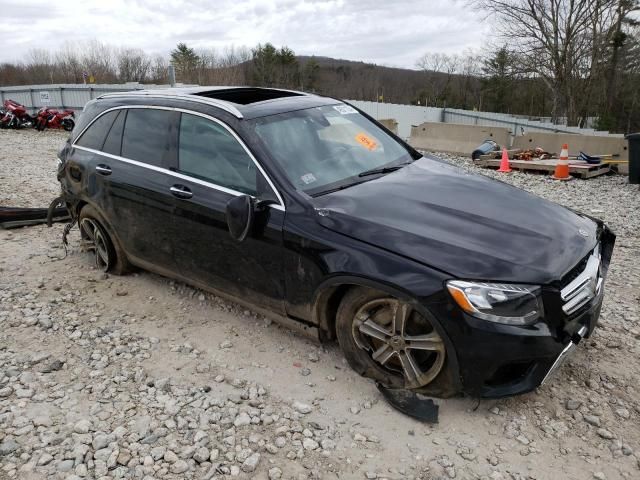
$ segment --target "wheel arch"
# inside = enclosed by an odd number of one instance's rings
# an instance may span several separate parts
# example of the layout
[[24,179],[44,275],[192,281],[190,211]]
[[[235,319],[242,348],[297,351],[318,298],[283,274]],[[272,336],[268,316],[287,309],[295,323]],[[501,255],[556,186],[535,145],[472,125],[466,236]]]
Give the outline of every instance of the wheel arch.
[[462,383],[456,349],[441,321],[422,303],[418,301],[412,293],[395,285],[362,276],[350,275],[336,275],[325,280],[319,285],[314,296],[313,309],[313,321],[318,327],[321,341],[334,340],[336,336],[336,313],[341,301],[350,289],[356,287],[366,287],[383,292],[410,303],[424,315],[425,315],[438,331],[446,344],[448,360],[451,364],[452,371],[456,373],[452,379],[458,391],[462,389]]
[[94,210],[98,217],[97,219],[103,227],[107,232],[112,242],[117,242],[117,246],[123,253],[127,254],[126,250],[123,248],[123,244],[115,229],[114,229],[109,221],[108,221],[106,216],[99,207],[99,206],[94,203],[88,201],[84,199],[77,200],[75,207],[75,212],[79,220],[81,210],[86,206],[90,206]]
[[335,339],[335,314],[342,299],[349,289],[356,287],[365,287],[384,292],[406,301],[413,303],[418,307],[423,307],[409,291],[402,289],[395,285],[362,276],[352,275],[335,275],[323,281],[317,288],[313,302],[313,323],[317,325],[323,334],[328,335],[328,339]]

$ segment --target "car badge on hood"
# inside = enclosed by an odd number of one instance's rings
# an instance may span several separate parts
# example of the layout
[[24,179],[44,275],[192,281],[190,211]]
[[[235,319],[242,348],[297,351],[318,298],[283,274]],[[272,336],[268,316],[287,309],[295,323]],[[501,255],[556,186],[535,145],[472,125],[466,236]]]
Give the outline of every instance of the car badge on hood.
[[585,237],[589,237],[589,233],[585,230],[583,229],[579,229],[578,232],[581,236]]

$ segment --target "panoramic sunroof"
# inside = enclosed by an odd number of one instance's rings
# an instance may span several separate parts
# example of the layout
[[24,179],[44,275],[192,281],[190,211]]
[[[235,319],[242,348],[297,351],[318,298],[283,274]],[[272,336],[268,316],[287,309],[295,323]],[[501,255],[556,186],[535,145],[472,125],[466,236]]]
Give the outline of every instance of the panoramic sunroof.
[[216,90],[198,93],[196,95],[205,97],[218,99],[238,104],[245,105],[280,98],[297,96],[301,96],[301,93],[290,92],[272,89],[252,88],[238,88],[240,89]]

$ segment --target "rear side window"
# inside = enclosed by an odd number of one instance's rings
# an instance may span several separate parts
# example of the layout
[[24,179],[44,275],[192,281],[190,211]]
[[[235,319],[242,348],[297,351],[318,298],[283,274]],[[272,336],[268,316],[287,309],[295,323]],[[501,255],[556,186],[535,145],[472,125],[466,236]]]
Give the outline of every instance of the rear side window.
[[126,111],[120,110],[108,133],[102,149],[103,152],[119,156],[121,148],[124,123],[126,115]]
[[163,160],[169,151],[170,143],[170,129],[171,123],[175,116],[174,112],[156,109],[129,109],[127,113],[122,140],[121,156],[126,158],[142,162],[150,165],[163,166]]
[[243,147],[227,129],[208,119],[196,115],[182,114],[180,124],[178,156],[179,154],[179,172],[205,180],[221,186],[255,196],[257,189],[257,178],[260,174],[251,158]]
[[97,150],[101,150],[107,134],[119,112],[117,111],[111,111],[101,116],[91,124],[78,140],[76,144],[80,146]]

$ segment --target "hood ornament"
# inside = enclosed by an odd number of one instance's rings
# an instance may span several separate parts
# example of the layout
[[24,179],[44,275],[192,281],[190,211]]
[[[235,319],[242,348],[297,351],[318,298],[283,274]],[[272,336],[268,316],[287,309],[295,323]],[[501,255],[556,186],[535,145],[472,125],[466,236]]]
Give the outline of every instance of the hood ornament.
[[589,237],[589,233],[585,230],[581,228],[578,231],[579,234],[584,237]]

